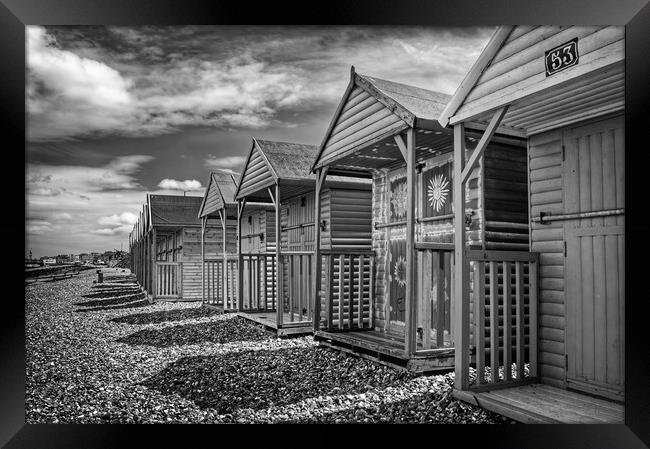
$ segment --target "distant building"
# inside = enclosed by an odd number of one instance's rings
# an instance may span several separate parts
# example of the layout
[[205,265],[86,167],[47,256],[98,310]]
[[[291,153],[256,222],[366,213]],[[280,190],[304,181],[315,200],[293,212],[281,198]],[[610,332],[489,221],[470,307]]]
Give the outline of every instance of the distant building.
[[56,265],[57,264],[57,260],[54,258],[50,257],[48,258],[42,258],[41,260],[44,266],[52,265]]

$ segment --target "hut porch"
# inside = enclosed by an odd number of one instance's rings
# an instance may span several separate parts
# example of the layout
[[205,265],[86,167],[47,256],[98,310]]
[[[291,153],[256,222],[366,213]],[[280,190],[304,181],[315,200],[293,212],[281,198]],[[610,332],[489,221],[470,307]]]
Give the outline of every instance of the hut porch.
[[[482,251],[456,251],[454,308],[456,363],[454,396],[522,422],[563,423],[623,423],[625,391],[624,245],[625,241],[624,149],[625,35],[623,27],[517,27],[499,27],[438,120],[441,126],[454,126],[454,155],[462,172],[454,180],[454,195],[462,189],[468,174],[497,129],[512,130],[527,137],[530,245],[533,252],[513,258],[512,252]],[[465,128],[478,121],[488,125],[476,152],[465,162]],[[560,49],[580,57],[581,61],[556,72],[540,54],[554,55]],[[473,288],[482,281],[481,272],[489,272],[490,288]],[[464,196],[453,196],[457,214],[465,204]],[[455,234],[460,249],[466,238],[461,226]],[[481,348],[471,360],[470,351],[472,345]],[[505,264],[516,265],[515,278]],[[469,266],[475,266],[473,287]],[[513,332],[517,336],[513,346],[509,337]],[[499,305],[510,304],[514,294],[514,308]]]
[[453,394],[457,398],[523,423],[547,424],[552,423],[577,424],[624,424],[624,403],[610,401],[540,383],[533,383],[514,387],[490,390],[479,392],[454,390]]
[[370,329],[358,329],[356,330],[338,331],[332,330],[328,331],[320,330],[314,332],[314,339],[323,345],[360,356],[386,365],[401,369],[405,369],[418,374],[424,374],[442,369],[451,369],[454,356],[454,348],[423,349],[423,344],[419,343],[417,353],[413,356],[406,356],[404,351],[405,337],[404,333],[392,331],[382,331]]
[[[314,291],[315,279],[318,275],[313,248],[324,231],[327,247],[365,248],[370,245],[370,225],[369,227],[371,186],[369,180],[352,180],[348,177],[339,178],[333,177],[327,183],[329,198],[326,217],[321,221],[320,211],[314,214],[314,191],[317,180],[308,170],[316,152],[316,146],[254,139],[235,197],[238,203],[239,264],[242,268],[239,273],[239,308],[240,316],[263,325],[283,336],[312,332],[314,312]],[[245,209],[252,201],[275,209],[274,251],[253,252],[242,249],[242,217]],[[342,229],[340,211],[347,211],[346,229]]]
[[278,337],[283,337],[312,334],[312,324],[311,320],[298,320],[297,315],[284,312],[282,324],[278,324],[277,314],[277,310],[268,310],[266,311],[254,311],[238,312],[238,316],[258,324],[262,325],[267,329],[276,332]]

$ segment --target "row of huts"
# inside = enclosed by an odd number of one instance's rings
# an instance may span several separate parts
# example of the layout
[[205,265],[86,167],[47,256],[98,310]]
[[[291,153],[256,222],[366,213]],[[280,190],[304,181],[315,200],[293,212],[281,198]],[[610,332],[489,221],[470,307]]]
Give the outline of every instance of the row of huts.
[[140,283],[155,299],[202,300],[205,305],[232,311],[277,331],[278,336],[309,332],[322,344],[416,372],[455,368],[455,396],[525,422],[622,422],[624,383],[624,28],[601,26],[507,26],[497,30],[453,96],[351,72],[349,84],[319,146],[253,139],[240,174],[212,172],[204,198],[150,195],[131,236],[133,266]]

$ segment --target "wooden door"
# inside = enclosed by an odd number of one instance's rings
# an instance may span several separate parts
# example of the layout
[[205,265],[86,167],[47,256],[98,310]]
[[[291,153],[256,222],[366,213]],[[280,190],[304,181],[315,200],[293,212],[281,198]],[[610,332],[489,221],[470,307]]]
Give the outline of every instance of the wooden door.
[[395,224],[386,228],[386,275],[388,299],[387,310],[389,329],[403,332],[405,323],[406,297],[406,229],[404,222],[406,218],[406,181],[405,170],[399,169],[388,175],[386,202],[387,222]]
[[563,166],[564,188],[564,214],[592,212],[599,213],[596,217],[569,218],[563,223],[566,246],[565,283],[567,378],[567,386],[612,398],[623,399],[624,389],[624,216],[622,212],[624,206],[624,121],[622,116],[564,129],[565,160]]

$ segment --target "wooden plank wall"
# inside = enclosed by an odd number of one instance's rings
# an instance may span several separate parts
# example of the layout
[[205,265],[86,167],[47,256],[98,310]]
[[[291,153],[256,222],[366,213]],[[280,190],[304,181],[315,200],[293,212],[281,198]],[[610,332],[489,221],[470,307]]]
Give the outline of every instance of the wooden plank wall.
[[[280,224],[282,229],[288,226],[298,225],[296,224],[313,222],[315,214],[314,208],[315,204],[315,195],[314,190],[301,195],[281,201],[280,215]],[[301,240],[296,241],[300,236],[301,229],[297,228],[289,231],[285,230],[281,231],[281,244],[282,251],[314,251],[314,226],[306,227]],[[329,201],[330,195],[329,189],[323,189],[321,205],[321,219],[330,223],[331,206]],[[283,265],[283,284],[284,302],[288,302],[289,283],[289,274],[287,265]],[[321,248],[330,248],[329,233],[321,232]],[[305,196],[305,206],[302,208],[300,198]],[[290,234],[294,237],[290,240]]]
[[[182,301],[198,301],[202,300],[202,295],[201,272],[203,265],[201,251],[201,228],[183,228],[182,233],[182,251],[180,259],[182,263]],[[214,249],[220,246],[220,242],[212,245]]]
[[[469,247],[495,249],[528,250],[527,176],[526,151],[525,147],[515,147],[494,143],[488,146],[485,155],[470,174],[466,189],[466,213],[472,212],[470,224],[467,228],[467,241]],[[399,171],[380,170],[373,174],[372,211],[372,248],[376,254],[375,295],[375,327],[382,328],[386,325],[387,279],[387,236],[391,235],[395,238],[403,238],[403,226],[380,229],[374,229],[374,223],[387,223],[390,210],[390,196],[387,186],[388,179]],[[416,224],[416,237],[417,241],[453,243],[454,233],[453,218]],[[452,154],[446,154],[419,161],[423,164],[422,172],[446,163],[450,160]],[[415,204],[422,205],[427,188],[420,173],[417,179],[418,200]],[[471,156],[471,151],[467,151],[467,157]]]
[[[531,223],[531,251],[540,252],[538,309],[539,313],[539,366],[538,371],[542,382],[561,387],[564,386],[565,372],[564,364],[565,344],[564,251],[564,237],[563,222],[557,221],[549,224]],[[535,218],[542,211],[554,213],[563,213],[564,209],[562,191],[562,130],[555,130],[529,137],[530,205],[530,215]]]
[[529,247],[527,184],[527,155],[525,147],[516,147],[493,143],[486,150],[482,163],[483,175],[483,230],[486,249],[505,250],[518,250],[527,251]]
[[223,203],[219,189],[216,180],[211,176],[210,186],[208,190],[205,195],[205,203],[203,209],[203,213],[206,214],[214,212],[223,207]]
[[339,117],[336,122],[324,147],[321,157],[321,161],[325,162],[354,147],[362,147],[364,143],[371,141],[382,135],[390,135],[391,131],[396,131],[406,126],[401,119],[359,86],[355,86],[351,91]]
[[[265,210],[253,210],[247,213],[245,209],[242,219],[242,252],[247,253],[257,253],[264,252],[266,247],[261,244],[260,236],[250,236],[250,234],[255,234],[266,231],[267,221]],[[264,235],[264,241],[266,242],[268,236]]]
[[264,187],[274,185],[274,180],[272,174],[261,153],[257,148],[255,148],[242,175],[242,179],[240,187],[239,194],[243,197]]
[[[486,111],[511,102],[526,94],[542,91],[572,78],[606,66],[624,58],[624,27],[618,26],[539,26],[532,28],[515,28],[467,96],[463,105],[455,115],[454,121],[465,119],[481,111]],[[579,64],[552,77],[546,77],[543,53],[576,37],[579,39]]]
[[262,211],[263,217],[263,230],[264,228],[266,233],[265,238],[265,242],[266,252],[274,253],[276,249],[276,240],[275,217],[275,211],[273,210]]
[[337,249],[363,248],[368,250],[371,246],[371,237],[372,191],[337,189],[332,189],[328,192],[328,201],[331,211],[327,229],[330,235],[322,237],[331,239],[331,247]]

